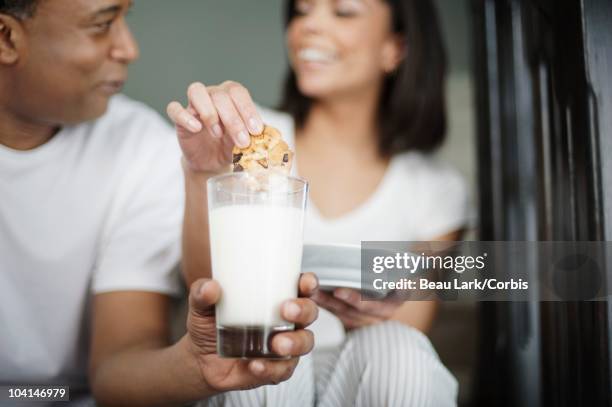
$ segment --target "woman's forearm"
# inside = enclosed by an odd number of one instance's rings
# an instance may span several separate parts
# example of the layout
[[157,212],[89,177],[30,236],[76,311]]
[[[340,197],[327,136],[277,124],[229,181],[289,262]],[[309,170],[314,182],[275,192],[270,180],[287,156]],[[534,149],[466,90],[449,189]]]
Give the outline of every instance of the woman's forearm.
[[[406,302],[400,307],[395,312],[391,319],[398,321],[418,329],[427,335],[433,324],[439,303],[435,300],[430,301],[410,301]],[[463,234],[463,230],[455,230],[443,235],[430,239],[430,241],[456,241],[460,240]]]
[[391,319],[413,327],[426,334],[429,332],[433,323],[438,306],[437,301],[408,301],[397,309]]
[[194,172],[185,163],[183,164],[185,183],[185,211],[183,225],[182,250],[182,269],[186,282],[188,286],[199,278],[211,278],[212,273],[210,255],[210,246],[207,201],[207,180],[216,174],[212,173]]

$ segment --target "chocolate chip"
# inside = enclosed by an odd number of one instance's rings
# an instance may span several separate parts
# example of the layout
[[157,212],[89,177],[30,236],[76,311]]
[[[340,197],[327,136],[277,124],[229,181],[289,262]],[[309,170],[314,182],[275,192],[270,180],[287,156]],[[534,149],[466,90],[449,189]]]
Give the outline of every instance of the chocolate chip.
[[235,164],[239,162],[243,155],[243,153],[237,153],[239,154],[234,154],[233,159],[233,163]]
[[283,156],[283,162],[286,163],[289,161],[289,157],[288,153],[285,153]]
[[239,164],[235,164],[234,167],[234,172],[240,172],[244,171],[244,168]]
[[262,167],[267,169],[268,168],[268,164],[266,160],[262,159],[257,161]]

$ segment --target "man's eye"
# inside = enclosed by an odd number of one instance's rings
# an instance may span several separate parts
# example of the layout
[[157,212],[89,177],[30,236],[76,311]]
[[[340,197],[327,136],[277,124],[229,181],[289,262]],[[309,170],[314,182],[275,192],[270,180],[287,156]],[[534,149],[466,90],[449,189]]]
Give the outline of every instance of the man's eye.
[[94,24],[93,26],[97,32],[104,32],[108,31],[111,27],[113,23],[112,19],[111,21],[107,21],[102,23]]

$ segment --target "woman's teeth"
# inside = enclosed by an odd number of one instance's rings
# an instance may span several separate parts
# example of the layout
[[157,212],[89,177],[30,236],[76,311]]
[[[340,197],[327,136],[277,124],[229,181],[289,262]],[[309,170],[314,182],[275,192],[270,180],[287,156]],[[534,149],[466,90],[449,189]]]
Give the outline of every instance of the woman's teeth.
[[313,48],[306,48],[298,51],[298,58],[306,62],[315,62],[324,63],[331,62],[335,59],[335,55],[333,53]]

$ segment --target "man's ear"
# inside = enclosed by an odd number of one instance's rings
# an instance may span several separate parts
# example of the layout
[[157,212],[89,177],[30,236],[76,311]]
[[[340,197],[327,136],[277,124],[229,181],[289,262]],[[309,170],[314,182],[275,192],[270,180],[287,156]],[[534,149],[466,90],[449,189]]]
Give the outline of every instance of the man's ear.
[[6,14],[0,14],[0,65],[13,65],[18,61],[25,45],[25,33],[22,24],[15,18]]

